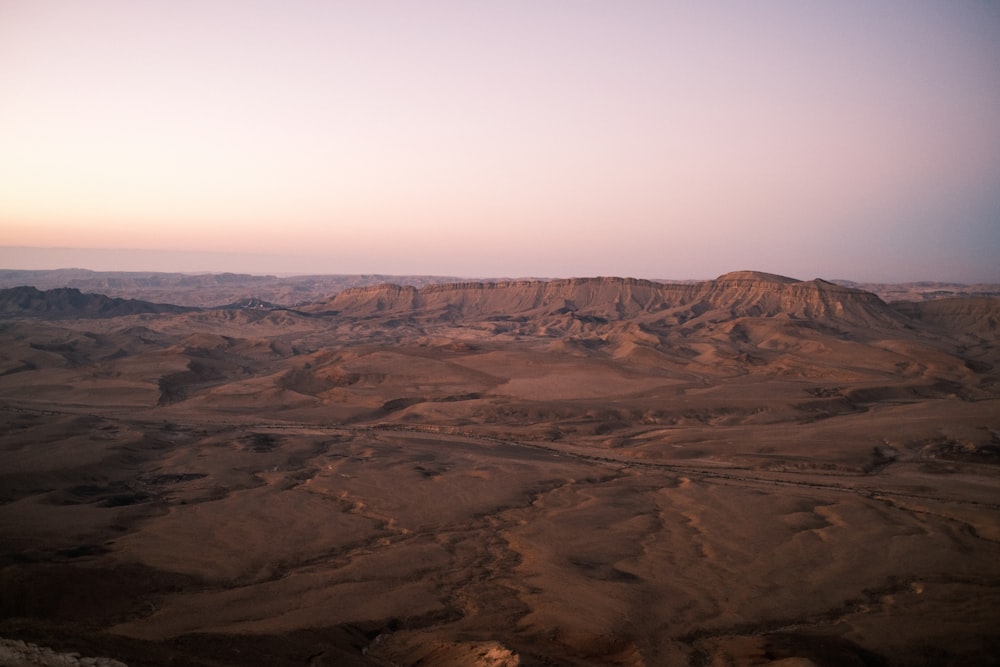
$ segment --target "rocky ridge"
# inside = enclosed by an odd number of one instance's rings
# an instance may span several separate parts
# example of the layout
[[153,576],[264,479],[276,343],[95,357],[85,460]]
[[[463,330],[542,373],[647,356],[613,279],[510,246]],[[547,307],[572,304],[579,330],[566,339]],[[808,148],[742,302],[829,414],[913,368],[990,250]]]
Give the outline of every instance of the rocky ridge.
[[803,281],[757,272],[734,272],[711,281],[687,284],[666,284],[631,278],[575,278],[546,281],[472,282],[432,285],[421,288],[389,284],[348,289],[326,301],[310,306],[305,310],[335,312],[347,316],[433,316],[443,319],[484,319],[495,317],[572,315],[607,322],[654,316],[671,318],[680,323],[707,313],[718,313],[718,318],[787,316],[791,318],[832,319],[861,326],[874,324],[900,326],[905,319],[874,294],[820,280]]
[[[820,280],[802,281],[766,273],[745,271],[729,273],[711,281],[688,283],[664,283],[632,278],[604,277],[484,282],[468,281],[420,286],[389,284],[348,288],[327,299],[302,306],[294,312],[315,316],[334,315],[347,319],[396,318],[443,322],[534,321],[547,325],[560,321],[599,325],[633,320],[661,325],[683,324],[693,320],[720,321],[743,317],[785,318],[792,320],[821,320],[856,327],[903,327],[910,318],[943,321],[959,311],[988,327],[997,304],[987,299],[895,304],[891,306],[872,293]],[[149,313],[184,313],[203,309],[83,293],[72,287],[44,291],[24,286],[0,291],[0,316],[57,318],[122,316]],[[278,311],[285,307],[257,298],[248,298],[219,307],[225,310]],[[957,301],[963,304],[950,306],[946,302]]]

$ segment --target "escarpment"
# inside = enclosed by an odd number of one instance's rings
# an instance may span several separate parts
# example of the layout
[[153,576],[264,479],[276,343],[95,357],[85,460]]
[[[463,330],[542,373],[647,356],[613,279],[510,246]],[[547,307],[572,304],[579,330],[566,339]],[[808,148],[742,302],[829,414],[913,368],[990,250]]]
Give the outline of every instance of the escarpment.
[[734,272],[711,281],[676,284],[637,279],[605,277],[534,281],[469,282],[432,285],[420,288],[389,284],[345,290],[327,301],[311,306],[316,311],[335,311],[349,318],[384,315],[467,319],[570,314],[607,321],[621,321],[655,315],[673,315],[684,321],[709,314],[717,318],[786,316],[792,318],[818,319],[831,318],[853,325],[897,325],[904,319],[873,294],[820,280],[804,281],[759,272]]

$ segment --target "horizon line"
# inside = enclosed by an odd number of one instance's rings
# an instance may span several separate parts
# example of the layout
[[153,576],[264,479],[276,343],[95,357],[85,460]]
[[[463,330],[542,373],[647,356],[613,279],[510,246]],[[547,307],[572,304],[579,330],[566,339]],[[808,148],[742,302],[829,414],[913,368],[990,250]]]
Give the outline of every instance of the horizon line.
[[[284,263],[297,260],[317,262],[323,258],[298,254],[141,248],[110,248],[104,247],[82,248],[59,246],[14,246],[0,245],[0,271],[44,272],[77,271],[92,273],[206,275],[241,275],[265,278],[285,279],[318,276],[343,276],[412,277],[443,279],[451,281],[471,280],[492,281],[517,280],[536,280],[547,281],[574,278],[610,277],[643,279],[658,282],[687,282],[710,281],[728,273],[747,271],[770,274],[805,281],[792,275],[797,272],[758,268],[737,268],[698,277],[690,276],[681,278],[602,271],[543,275],[535,273],[513,274],[465,274],[446,272],[375,270],[352,270],[348,267],[340,271],[306,270],[254,270],[233,266],[233,262],[271,261]],[[852,284],[883,284],[1000,285],[1000,276],[993,280],[913,278],[852,278],[817,275],[812,278]],[[147,261],[153,256],[173,264],[169,269],[163,265],[139,268],[135,266],[144,256]],[[67,259],[66,255],[93,254],[89,262]],[[196,266],[182,267],[185,261],[199,260]],[[23,253],[32,256],[26,260],[15,256]],[[204,265],[205,261],[218,265],[212,267]],[[124,262],[122,255],[129,256]]]

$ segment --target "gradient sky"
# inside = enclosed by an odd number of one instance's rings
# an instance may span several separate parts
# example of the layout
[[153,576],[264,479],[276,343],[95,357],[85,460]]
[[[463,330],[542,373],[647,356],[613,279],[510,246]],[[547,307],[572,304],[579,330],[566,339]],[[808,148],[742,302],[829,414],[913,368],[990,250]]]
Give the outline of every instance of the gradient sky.
[[227,0],[0,0],[0,246],[146,250],[154,252],[51,254],[8,249],[0,254],[2,268],[81,266],[86,268],[526,276],[620,275],[653,278],[710,278],[730,270],[757,269],[794,276],[896,281],[921,279],[1000,282],[1000,3],[984,0],[685,2],[566,0],[443,1]]

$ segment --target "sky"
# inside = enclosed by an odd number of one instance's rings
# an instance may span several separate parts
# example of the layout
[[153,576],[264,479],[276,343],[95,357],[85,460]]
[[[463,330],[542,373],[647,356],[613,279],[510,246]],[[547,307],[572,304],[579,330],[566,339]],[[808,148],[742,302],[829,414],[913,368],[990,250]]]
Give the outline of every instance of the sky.
[[732,270],[761,270],[795,277],[884,281],[1000,282],[1000,4],[991,0],[694,1],[596,0],[284,0],[0,0],[0,267],[303,273],[427,274],[478,277],[619,275],[646,278],[711,278]]

